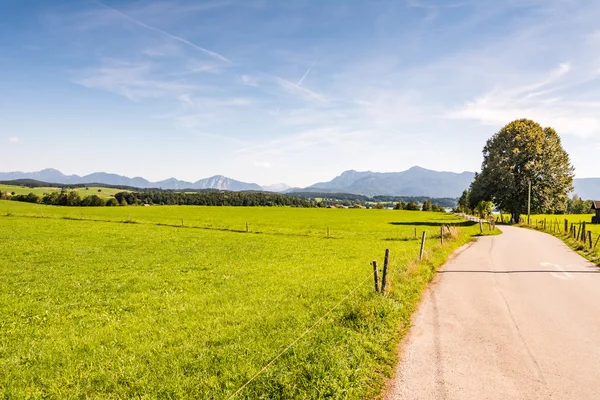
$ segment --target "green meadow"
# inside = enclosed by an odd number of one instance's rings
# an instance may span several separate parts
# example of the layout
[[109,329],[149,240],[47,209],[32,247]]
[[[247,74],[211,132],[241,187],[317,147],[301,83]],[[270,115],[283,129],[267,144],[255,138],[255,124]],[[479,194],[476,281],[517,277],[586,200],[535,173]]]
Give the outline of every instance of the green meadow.
[[[406,331],[421,293],[445,258],[479,232],[479,227],[449,214],[411,211],[347,209],[256,208],[172,206],[138,207],[55,207],[0,200],[0,398],[101,398],[304,399],[327,398],[362,399],[378,396],[395,366],[397,345]],[[383,263],[384,249],[390,249],[388,292],[384,295],[374,293],[371,260]],[[416,263],[420,243],[414,237],[427,231],[425,260]],[[454,224],[457,228],[440,244],[440,224]]]
[[[42,196],[47,193],[56,192],[60,192],[62,188],[56,187],[39,187],[31,188],[23,186],[13,185],[8,185],[0,184],[0,192],[5,192],[26,195],[30,193],[34,193],[38,196]],[[103,198],[109,198],[115,194],[124,190],[112,188],[100,187],[93,187],[91,186],[86,189],[85,187],[79,188],[69,189],[69,191],[75,191],[82,197],[95,194]]]
[[[546,221],[546,225],[549,230],[551,223],[557,224],[556,223],[557,220],[560,225],[560,230],[563,231],[564,229],[564,221],[566,218],[569,222],[569,227],[571,223],[573,223],[578,225],[582,222],[586,222],[586,230],[589,230],[596,234],[600,234],[600,224],[591,224],[592,217],[596,214],[568,214],[562,215],[540,214],[536,214],[531,216],[531,224],[534,225],[537,223],[541,225],[545,219]],[[524,221],[527,221],[527,217],[525,214]]]

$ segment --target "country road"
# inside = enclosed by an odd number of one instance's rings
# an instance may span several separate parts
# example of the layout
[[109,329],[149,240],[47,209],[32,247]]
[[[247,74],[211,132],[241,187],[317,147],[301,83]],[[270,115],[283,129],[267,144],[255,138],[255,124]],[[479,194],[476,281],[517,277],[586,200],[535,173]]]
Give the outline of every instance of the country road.
[[600,270],[571,250],[558,239],[540,232],[514,227],[501,227],[504,233],[494,237],[483,237],[448,262],[440,271],[414,317],[410,333],[401,347],[400,362],[385,399],[393,399],[478,399],[570,399],[575,400],[600,399]]

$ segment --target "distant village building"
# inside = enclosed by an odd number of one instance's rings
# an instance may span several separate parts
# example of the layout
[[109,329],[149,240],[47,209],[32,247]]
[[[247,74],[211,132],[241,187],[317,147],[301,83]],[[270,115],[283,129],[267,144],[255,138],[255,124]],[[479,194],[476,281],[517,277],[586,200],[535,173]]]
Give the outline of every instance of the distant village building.
[[592,210],[595,210],[596,214],[596,216],[592,218],[592,223],[599,224],[600,224],[600,201],[593,201],[592,204]]

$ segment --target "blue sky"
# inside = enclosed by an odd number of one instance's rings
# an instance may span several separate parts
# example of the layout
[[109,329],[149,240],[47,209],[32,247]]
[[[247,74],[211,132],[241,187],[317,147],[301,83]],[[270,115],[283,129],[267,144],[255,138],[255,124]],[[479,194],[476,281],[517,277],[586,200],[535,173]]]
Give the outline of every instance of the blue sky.
[[557,129],[580,177],[600,176],[597,170],[600,133],[600,2],[580,0],[430,1],[277,1],[255,0],[240,1],[2,0],[0,6],[0,171],[30,171],[51,167],[77,174],[105,171],[157,180],[175,177],[191,181],[217,174],[261,184],[282,182],[301,186],[330,179],[345,170],[401,171],[413,165],[448,171],[479,170],[484,142],[499,128],[514,119],[526,117]]

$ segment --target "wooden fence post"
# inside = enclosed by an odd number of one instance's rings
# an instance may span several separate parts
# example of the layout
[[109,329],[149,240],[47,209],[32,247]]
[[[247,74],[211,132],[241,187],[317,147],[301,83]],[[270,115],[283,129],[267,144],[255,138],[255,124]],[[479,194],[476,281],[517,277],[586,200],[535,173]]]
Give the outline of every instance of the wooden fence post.
[[423,231],[422,236],[421,245],[420,247],[419,260],[422,260],[423,256],[425,243],[426,235],[426,231]]
[[440,242],[442,246],[444,242],[444,227],[442,224],[441,226],[440,229],[441,227],[440,233],[441,231]]
[[592,232],[590,231],[586,232],[588,233],[589,245],[589,246],[591,250],[593,246],[592,245]]
[[387,282],[388,267],[390,251],[389,249],[386,249],[385,254],[383,269],[382,279],[381,288],[381,293],[385,293],[386,286]]
[[483,224],[481,220],[479,222],[480,232],[482,235],[483,231]]
[[247,221],[246,224],[246,232],[249,232],[249,225]]
[[597,246],[599,241],[600,241],[600,235],[599,235],[595,243],[594,248],[595,250]]
[[415,226],[414,231],[414,238],[417,239],[417,229]]
[[587,238],[586,235],[586,224],[584,221],[582,224],[581,237],[581,241],[585,242]]
[[564,232],[567,233],[568,229],[568,221],[566,218],[564,221]]
[[378,274],[378,270],[377,261],[374,261],[372,262],[374,274],[374,281],[375,291],[378,292],[379,292],[379,285]]

